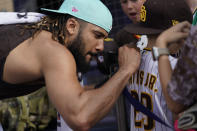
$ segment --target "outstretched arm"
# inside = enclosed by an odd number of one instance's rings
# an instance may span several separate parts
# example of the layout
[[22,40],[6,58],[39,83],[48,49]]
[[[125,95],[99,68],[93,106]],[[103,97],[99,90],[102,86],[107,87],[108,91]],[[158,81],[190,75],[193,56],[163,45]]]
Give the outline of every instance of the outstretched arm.
[[40,51],[42,57],[40,58],[42,71],[45,78],[47,90],[50,98],[60,114],[62,115],[64,119],[69,125],[69,126],[75,130],[88,130],[92,126],[99,120],[107,114],[112,107],[115,102],[118,98],[130,77],[136,71],[139,66],[140,62],[140,56],[139,51],[133,48],[130,48],[125,45],[119,49],[119,69],[115,75],[110,79],[100,88],[86,91],[80,85],[77,78],[76,71],[76,64],[73,57],[69,51],[65,48],[57,47],[62,45],[56,45],[54,48],[50,48]]
[[[188,22],[182,22],[172,27],[165,31],[157,38],[156,42],[156,46],[162,48],[170,48],[174,46],[172,45],[174,44],[178,44],[174,47],[179,47],[179,49],[182,45],[182,42],[186,39],[189,33],[190,25]],[[159,67],[159,71],[160,79],[162,87],[163,92],[169,109],[174,112],[177,113],[177,109],[180,110],[184,108],[183,105],[180,104],[172,100],[167,90],[168,84],[170,82],[173,70],[172,72],[172,70],[169,59],[167,55],[163,55],[161,56],[160,56],[158,61]],[[175,49],[170,49],[173,50]]]

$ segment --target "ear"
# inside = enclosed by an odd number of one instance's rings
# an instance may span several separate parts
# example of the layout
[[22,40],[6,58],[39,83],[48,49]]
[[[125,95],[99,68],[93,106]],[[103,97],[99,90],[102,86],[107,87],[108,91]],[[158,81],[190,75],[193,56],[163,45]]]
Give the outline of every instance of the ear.
[[73,35],[77,33],[78,33],[78,31],[80,26],[78,22],[75,18],[70,18],[67,20],[66,27],[69,35]]

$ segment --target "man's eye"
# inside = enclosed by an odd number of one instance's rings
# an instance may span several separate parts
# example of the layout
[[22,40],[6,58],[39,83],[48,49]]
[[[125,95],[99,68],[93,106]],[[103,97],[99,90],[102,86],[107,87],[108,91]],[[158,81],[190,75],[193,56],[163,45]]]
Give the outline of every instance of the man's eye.
[[102,38],[102,35],[96,34],[95,33],[95,38],[98,38],[96,39],[101,38]]

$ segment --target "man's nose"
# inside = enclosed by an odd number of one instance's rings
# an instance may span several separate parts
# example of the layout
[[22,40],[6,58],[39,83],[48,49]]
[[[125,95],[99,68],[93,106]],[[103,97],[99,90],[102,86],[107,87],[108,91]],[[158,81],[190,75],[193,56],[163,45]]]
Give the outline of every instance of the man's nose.
[[97,51],[103,51],[104,49],[104,40],[99,40],[97,45],[96,48]]

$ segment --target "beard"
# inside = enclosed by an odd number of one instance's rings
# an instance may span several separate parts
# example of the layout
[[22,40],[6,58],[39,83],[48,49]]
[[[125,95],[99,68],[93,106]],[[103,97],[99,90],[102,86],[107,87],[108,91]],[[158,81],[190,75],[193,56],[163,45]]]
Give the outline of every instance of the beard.
[[81,35],[81,34],[80,30],[77,36],[73,41],[70,45],[69,43],[70,47],[69,45],[68,48],[71,52],[73,55],[76,62],[77,67],[77,71],[83,73],[87,72],[90,66],[90,63],[86,61],[85,54],[84,56],[85,48],[85,44]]

